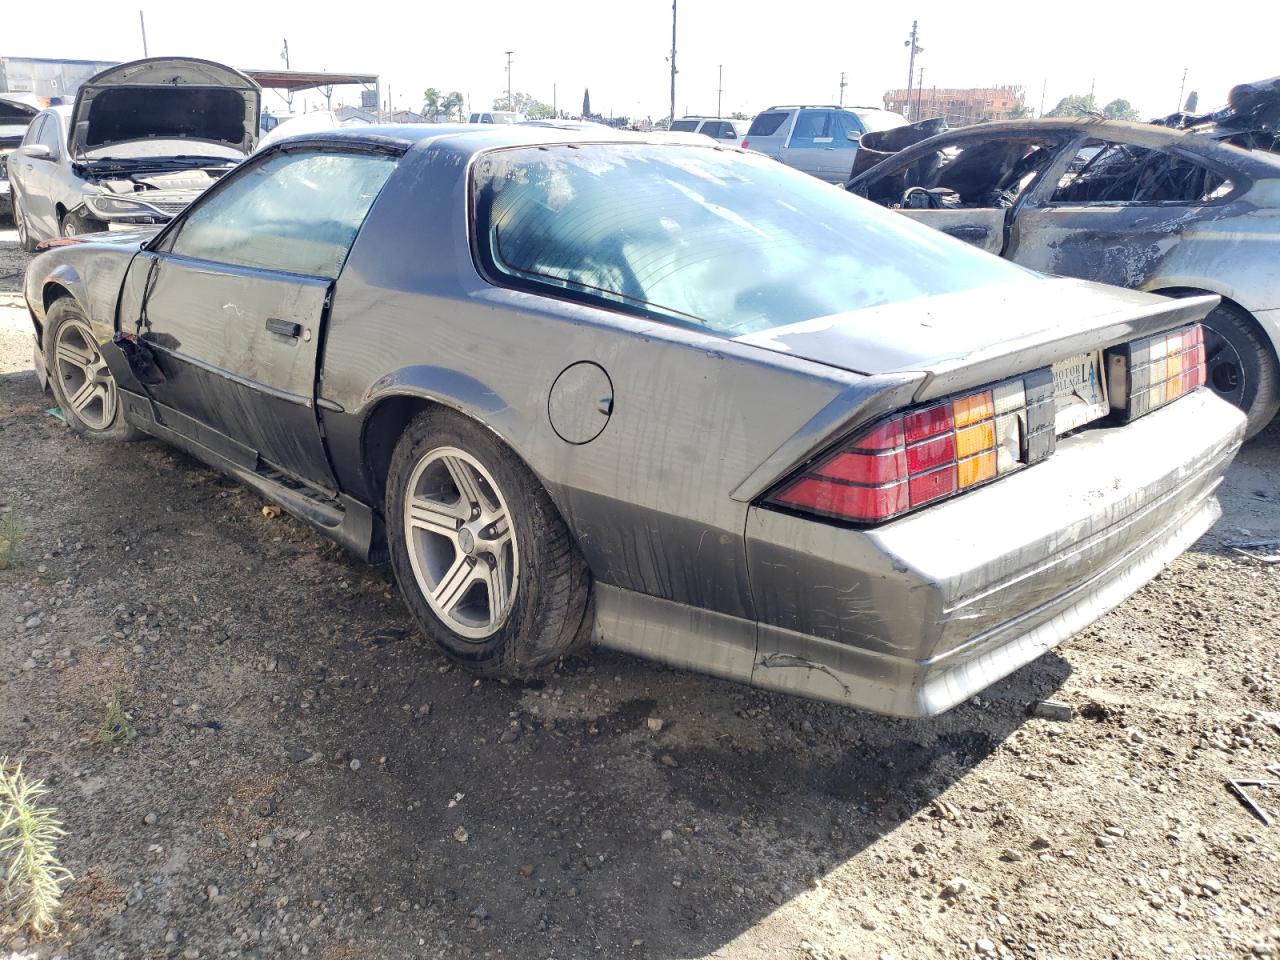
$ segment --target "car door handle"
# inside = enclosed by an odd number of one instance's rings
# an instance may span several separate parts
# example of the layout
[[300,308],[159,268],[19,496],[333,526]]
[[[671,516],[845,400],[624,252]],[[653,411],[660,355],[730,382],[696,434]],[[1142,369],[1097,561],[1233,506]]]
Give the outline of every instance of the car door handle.
[[942,229],[943,232],[957,239],[971,243],[984,240],[989,236],[989,230],[986,226],[972,225],[962,225]]
[[277,318],[268,318],[266,321],[266,329],[270,332],[280,335],[293,338],[298,338],[302,331],[302,327],[300,323]]

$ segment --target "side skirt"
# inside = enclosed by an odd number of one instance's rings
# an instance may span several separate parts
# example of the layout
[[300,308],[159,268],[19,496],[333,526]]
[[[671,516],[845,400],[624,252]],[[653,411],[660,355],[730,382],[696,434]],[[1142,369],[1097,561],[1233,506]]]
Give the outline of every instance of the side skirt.
[[233,477],[338,543],[364,562],[378,563],[386,560],[385,534],[380,516],[369,506],[344,494],[332,499],[313,494],[302,486],[284,482],[287,478],[261,464],[256,469],[230,459],[219,452],[157,421],[149,399],[122,389],[118,393],[128,421],[142,431],[178,449],[209,466]]

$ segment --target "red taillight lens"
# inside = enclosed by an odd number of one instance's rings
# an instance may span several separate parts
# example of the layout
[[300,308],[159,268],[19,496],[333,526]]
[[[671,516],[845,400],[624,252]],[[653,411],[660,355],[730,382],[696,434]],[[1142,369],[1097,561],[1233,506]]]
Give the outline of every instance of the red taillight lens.
[[1131,342],[1107,351],[1107,367],[1112,406],[1124,422],[1131,421],[1181,397],[1205,383],[1206,373],[1203,328],[1198,324],[1167,333]]
[[1047,368],[985,389],[885,419],[799,473],[781,487],[771,499],[775,504],[857,522],[874,522],[889,519],[990,480],[1048,456],[1053,450],[1052,374]]
[[741,145],[743,149],[749,149],[749,140],[744,138]]

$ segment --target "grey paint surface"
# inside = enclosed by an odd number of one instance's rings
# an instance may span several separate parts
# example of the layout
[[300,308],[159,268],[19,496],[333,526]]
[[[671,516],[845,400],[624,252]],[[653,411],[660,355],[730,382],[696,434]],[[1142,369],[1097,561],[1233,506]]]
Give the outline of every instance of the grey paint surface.
[[[314,492],[311,508],[283,489],[274,495],[356,549],[372,549],[380,498],[363,435],[385,404],[416,398],[451,406],[494,431],[540,478],[575,537],[596,581],[599,641],[683,666],[879,711],[910,715],[938,712],[1061,640],[1140,585],[1213,519],[1212,489],[1241,441],[1242,417],[1204,390],[1130,425],[1061,437],[1054,458],[979,490],[868,531],[763,507],[758,496],[800,462],[879,416],[921,400],[1197,318],[1213,300],[1177,302],[1086,285],[1030,279],[990,331],[982,328],[998,299],[976,297],[935,317],[935,333],[922,339],[932,305],[922,302],[915,323],[845,316],[821,330],[781,332],[772,344],[738,342],[596,307],[491,285],[477,271],[470,246],[466,170],[478,152],[514,143],[578,142],[582,132],[532,128],[381,128],[311,137],[316,142],[407,151],[359,233],[320,327],[310,403],[294,402],[299,428],[267,429],[276,392],[305,398],[302,367],[246,355],[241,337],[202,341],[188,312],[202,310],[206,325],[231,313],[255,329],[281,304],[278,285],[239,281],[187,301],[207,278],[193,278],[170,291],[180,309],[152,318],[152,338],[177,331],[199,361],[201,385],[197,398],[136,394],[129,415],[150,430],[274,494],[260,464],[306,463],[310,422],[324,434],[327,463],[285,472]],[[130,331],[141,318],[150,272],[131,242],[64,246],[35,259],[27,276],[27,298],[38,323],[47,297],[65,291],[87,305],[104,342],[119,324]],[[581,414],[586,388],[555,399],[555,381],[577,364],[607,372],[612,402],[606,426],[587,442],[565,442],[550,418],[561,403]],[[163,260],[164,235],[148,244]],[[838,337],[838,349],[810,338]]]

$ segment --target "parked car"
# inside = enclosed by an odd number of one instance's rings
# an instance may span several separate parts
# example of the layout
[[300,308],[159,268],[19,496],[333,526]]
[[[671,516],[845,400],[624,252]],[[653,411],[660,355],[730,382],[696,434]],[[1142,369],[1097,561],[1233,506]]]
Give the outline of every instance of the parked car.
[[21,144],[32,119],[39,112],[37,107],[27,103],[0,95],[0,218],[12,218],[12,203],[7,171],[6,157]]
[[528,126],[434,125],[333,130],[283,142],[244,162],[160,231],[102,235],[49,249],[29,264],[24,291],[36,331],[36,364],[74,431],[96,439],[156,436],[225,471],[366,558],[386,556],[419,627],[453,661],[486,676],[525,674],[587,640],[749,683],[903,716],[939,713],[1046,651],[1146,582],[1220,515],[1213,493],[1243,437],[1243,414],[1205,389],[1199,322],[1217,298],[1173,300],[1075,280],[1047,278],[969,247],[751,152],[642,135]]
[[907,122],[899,115],[878,108],[801,105],[769,107],[752,121],[742,145],[831,183],[842,183],[849,180],[862,134],[903,126]]
[[1007,259],[1039,271],[1178,296],[1217,293],[1222,301],[1205,320],[1211,388],[1247,412],[1251,437],[1264,428],[1280,407],[1280,156],[1242,149],[1206,136],[1153,125],[1088,119],[995,122],[949,131],[905,149],[850,181],[848,189]]
[[747,125],[745,121],[731,119],[687,116],[671,122],[670,130],[674,132],[699,133],[719,141],[729,141],[736,145],[743,139]]
[[32,122],[19,148],[6,158],[17,229],[24,248],[33,249],[38,241],[128,225],[165,223],[253,150],[258,137],[261,90],[254,81],[233,68],[203,60],[167,57],[130,62],[99,72],[79,88],[74,106],[56,106],[42,111]]
[[474,112],[469,115],[468,124],[517,124],[526,118],[521,114],[516,112],[495,110]]

